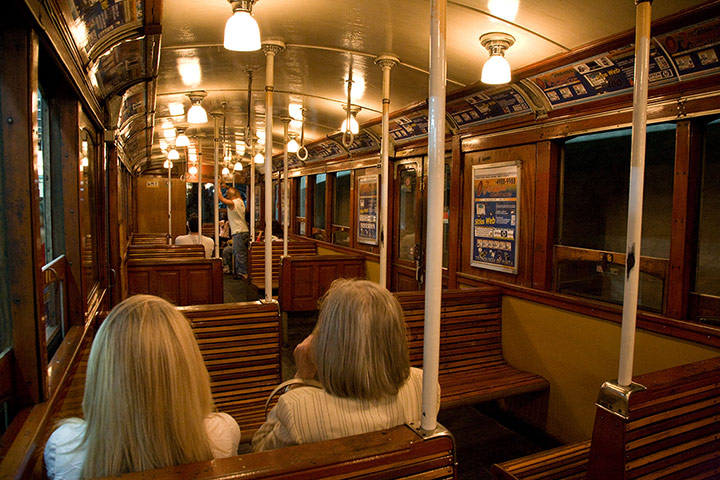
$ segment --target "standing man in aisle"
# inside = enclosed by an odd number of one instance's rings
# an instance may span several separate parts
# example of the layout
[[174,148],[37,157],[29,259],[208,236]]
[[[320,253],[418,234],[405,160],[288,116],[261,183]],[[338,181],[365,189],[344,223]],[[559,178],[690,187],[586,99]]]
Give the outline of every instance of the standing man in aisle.
[[[235,264],[234,269],[234,274],[236,278],[241,276],[244,280],[247,275],[247,244],[249,240],[249,230],[245,218],[245,214],[246,206],[238,190],[233,187],[231,187],[226,190],[227,199],[220,190],[218,197],[222,202],[228,206],[228,217],[232,238],[233,255]],[[228,187],[224,183],[223,187]]]

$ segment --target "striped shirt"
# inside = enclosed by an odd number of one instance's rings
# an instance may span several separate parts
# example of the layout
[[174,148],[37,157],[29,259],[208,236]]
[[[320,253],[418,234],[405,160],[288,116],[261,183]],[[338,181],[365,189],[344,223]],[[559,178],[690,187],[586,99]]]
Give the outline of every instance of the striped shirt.
[[[376,401],[362,400],[332,396],[323,389],[310,387],[296,388],[282,395],[277,404],[270,412],[266,421],[253,437],[252,444],[253,451],[260,451],[366,433],[384,429],[410,422],[420,423],[422,411],[422,369],[411,368],[410,376],[396,396]],[[438,386],[437,409],[440,405],[440,391]]]

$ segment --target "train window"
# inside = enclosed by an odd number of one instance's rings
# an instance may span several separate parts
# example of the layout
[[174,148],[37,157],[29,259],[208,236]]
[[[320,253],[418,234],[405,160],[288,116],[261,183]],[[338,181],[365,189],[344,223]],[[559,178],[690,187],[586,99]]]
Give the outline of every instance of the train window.
[[[581,135],[565,141],[561,161],[558,242],[555,252],[557,291],[622,304],[624,284],[624,273],[631,144],[631,129],[627,128],[608,132]],[[675,141],[675,123],[648,126],[646,148],[639,302],[642,308],[658,312],[662,311],[667,287],[672,215]]]
[[399,245],[398,258],[412,261],[414,258],[414,251],[416,240],[416,195],[417,171],[413,168],[405,168],[399,171],[399,183],[400,187],[399,198]]
[[306,224],[305,220],[306,204],[307,176],[304,176],[299,179],[298,185],[296,213],[297,234],[305,235],[306,231]]
[[51,193],[52,183],[50,149],[50,136],[48,104],[42,93],[42,90],[38,90],[38,112],[37,119],[38,125],[36,166],[38,174],[39,203],[40,207],[40,232],[44,256],[42,264],[45,264],[55,258],[53,254],[53,246],[52,197]]
[[695,291],[701,294],[720,297],[720,265],[717,233],[720,229],[720,186],[720,132],[720,119],[716,119],[706,125],[703,149],[701,190],[696,270]]
[[333,193],[333,217],[332,221],[333,225],[332,241],[336,244],[347,246],[350,244],[350,236],[349,232],[350,226],[350,208],[351,174],[351,170],[341,171],[336,173],[335,182],[335,187]]
[[87,300],[93,294],[95,286],[99,281],[97,238],[97,231],[95,219],[99,218],[97,208],[97,197],[95,177],[96,160],[95,156],[96,148],[91,133],[85,129],[80,129],[79,187],[80,218],[81,228],[81,245],[83,289]]
[[315,177],[315,184],[313,198],[313,227],[319,229],[325,229],[326,224],[325,215],[325,210],[326,174],[317,174]]

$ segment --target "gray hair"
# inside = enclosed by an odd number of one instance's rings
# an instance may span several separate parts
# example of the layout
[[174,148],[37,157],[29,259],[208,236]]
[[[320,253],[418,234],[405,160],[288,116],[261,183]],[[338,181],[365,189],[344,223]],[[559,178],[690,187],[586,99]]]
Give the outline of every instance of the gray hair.
[[322,300],[318,321],[314,332],[313,349],[318,370],[318,379],[329,393],[336,396],[360,399],[375,400],[388,396],[394,396],[409,377],[410,367],[406,329],[400,304],[388,290],[375,283],[365,280],[338,279],[334,281]]

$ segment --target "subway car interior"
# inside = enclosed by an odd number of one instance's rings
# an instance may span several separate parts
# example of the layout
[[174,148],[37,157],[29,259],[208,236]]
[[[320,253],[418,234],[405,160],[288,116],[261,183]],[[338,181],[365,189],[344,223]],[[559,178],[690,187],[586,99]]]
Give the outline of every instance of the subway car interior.
[[[48,478],[43,452],[49,435],[63,419],[82,416],[87,364],[94,336],[115,305],[136,294],[153,294],[172,302],[188,319],[208,370],[215,407],[238,421],[241,448],[228,458],[132,473],[127,478],[590,478],[720,478],[720,239],[720,95],[720,0],[429,0],[302,1],[264,0],[6,0],[0,35],[0,433],[0,478]],[[403,308],[411,363],[431,379],[425,385],[421,423],[264,452],[250,452],[249,441],[264,421],[273,388],[294,375],[293,348],[313,329],[324,293],[336,278],[363,278],[387,288]],[[249,241],[244,271],[224,229],[233,190],[245,201]],[[518,434],[501,441],[468,425],[467,411],[479,412]],[[174,241],[188,232],[191,217],[199,218],[199,231],[213,241],[212,251]],[[487,451],[498,452],[484,464],[473,459]],[[440,414],[426,405],[438,393]],[[533,449],[521,447],[530,438],[541,438]]]

